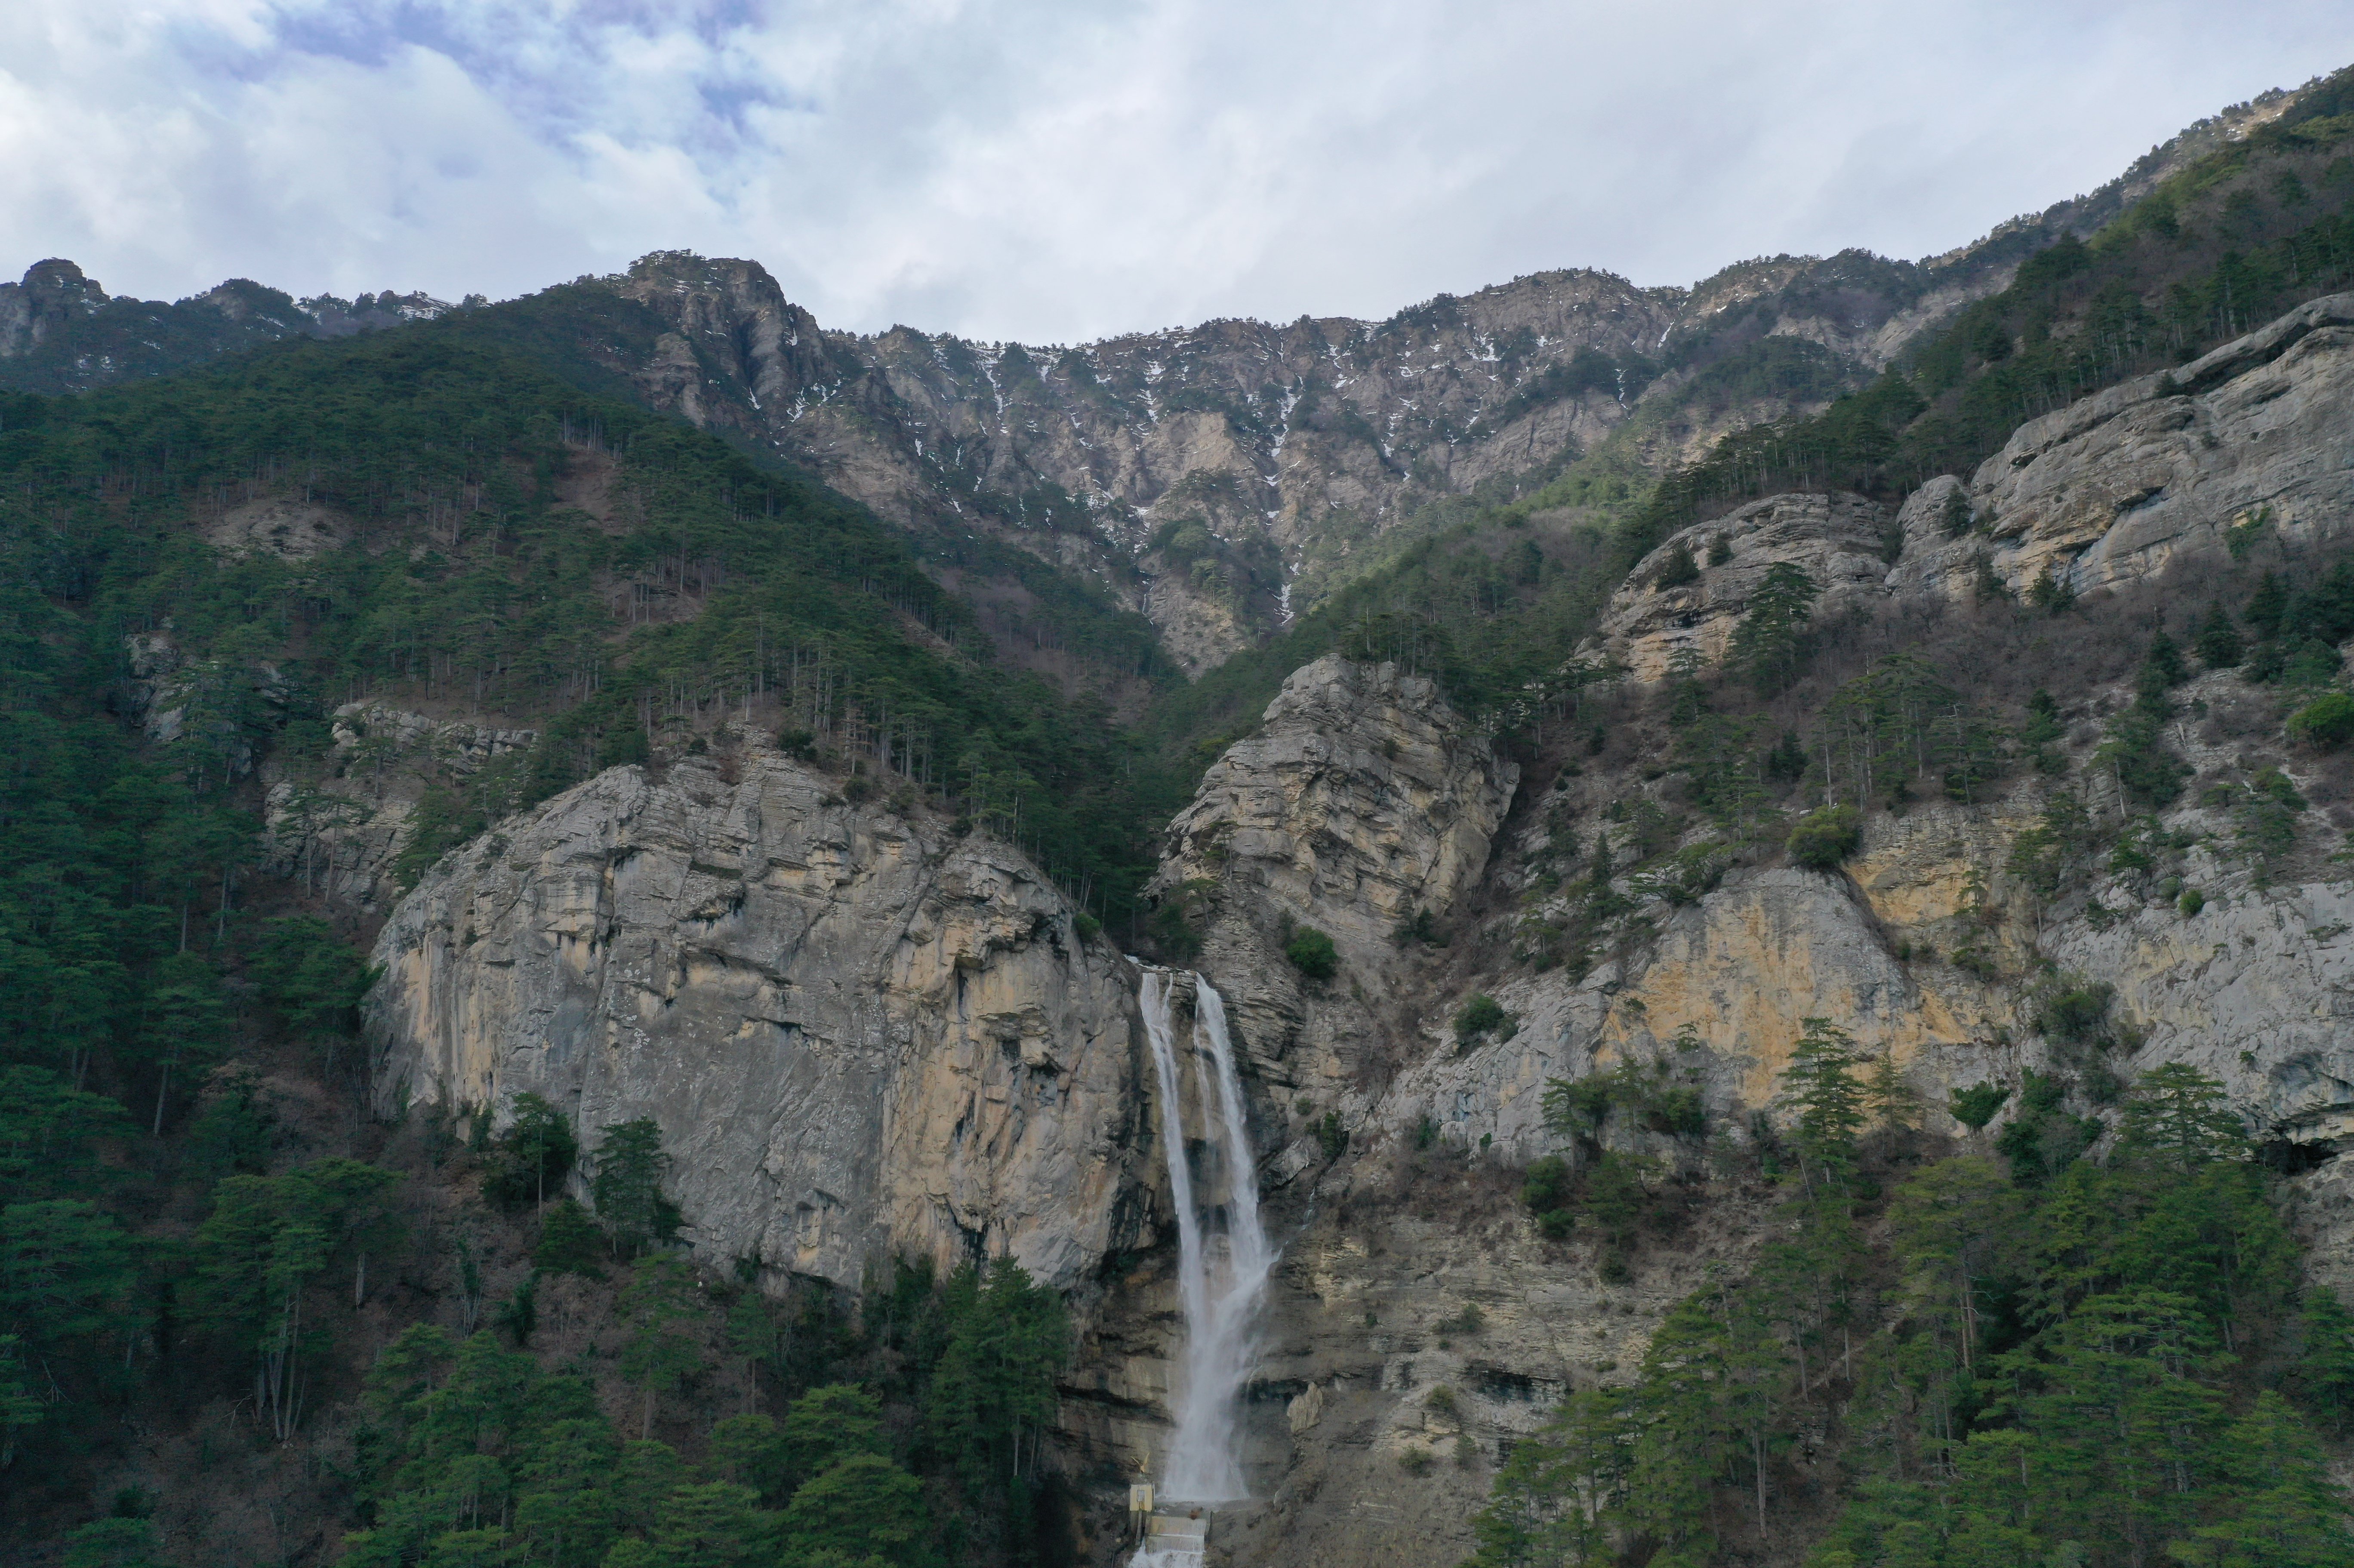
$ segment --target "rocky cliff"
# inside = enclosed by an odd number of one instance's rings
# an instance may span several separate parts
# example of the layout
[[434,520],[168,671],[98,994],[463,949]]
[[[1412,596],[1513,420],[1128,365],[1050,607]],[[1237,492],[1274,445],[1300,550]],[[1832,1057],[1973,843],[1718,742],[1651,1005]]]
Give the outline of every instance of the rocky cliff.
[[1320,599],[1452,496],[1510,494],[1541,482],[1645,409],[1668,410],[1712,371],[1766,347],[1787,349],[1781,390],[1666,418],[1646,434],[1642,461],[1655,468],[1695,453],[1728,428],[1813,407],[1894,360],[1927,329],[2007,282],[2022,259],[2063,235],[2087,236],[2169,175],[2289,111],[2297,95],[2274,92],[2186,130],[2094,193],[2003,225],[1980,240],[1914,264],[1851,250],[1827,258],[1779,256],[1739,262],[1690,287],[1645,287],[1588,269],[1541,271],[1460,297],[1443,294],[1378,322],[1305,317],[1286,324],[1231,319],[1072,346],[984,342],[901,326],[874,335],[823,329],[755,262],[659,251],[619,275],[582,282],[646,307],[663,327],[653,350],[619,352],[602,333],[583,333],[581,348],[657,404],[769,447],[895,520],[953,542],[981,532],[1090,578],[1149,617],[1188,671],[1206,669]]
[[[762,442],[904,524],[957,534],[978,528],[1091,577],[1147,614],[1190,670],[1211,666],[1360,570],[1385,535],[1437,499],[1519,481],[1592,448],[1648,399],[1670,398],[1705,366],[1776,334],[1820,345],[1827,376],[1876,367],[1922,327],[2003,282],[2029,238],[2023,231],[1919,268],[1859,254],[1744,264],[1691,289],[1644,288],[1591,270],[1538,273],[1459,299],[1445,296],[1383,321],[1223,322],[1067,348],[978,343],[901,328],[871,337],[821,330],[754,262],[658,252],[601,285],[650,308],[671,327],[643,363],[617,364],[657,404]],[[1735,414],[1730,408],[1685,437],[1702,440]]]
[[1903,512],[1904,556],[1888,584],[1897,593],[1978,594],[1988,583],[2023,594],[2046,576],[2073,593],[2119,586],[2152,577],[2179,558],[2220,558],[2268,527],[2301,546],[2321,545],[2342,535],[2354,490],[2342,435],[2354,402],[2354,294],[2317,300],[2185,366],[2133,379],[2022,425],[2001,450],[1967,478],[1934,481],[1909,499]]
[[943,1264],[1010,1255],[1059,1287],[1079,1286],[1110,1253],[1149,1241],[1149,1187],[1129,968],[1117,953],[1077,934],[1071,906],[1023,856],[987,840],[834,795],[830,780],[781,756],[757,748],[726,763],[691,758],[658,780],[635,767],[609,770],[442,860],[386,924],[373,955],[386,973],[369,1002],[378,1109],[391,1116],[502,1107],[529,1090],[572,1114],[584,1131],[645,1116],[660,1124],[695,1251],[717,1267],[743,1261],[855,1287],[868,1266],[899,1253]]
[[1894,509],[1849,494],[1770,496],[1676,533],[1642,559],[1607,605],[1590,646],[1643,683],[1661,681],[1678,651],[1689,648],[1702,668],[1718,666],[1765,571],[1778,562],[1799,567],[1817,589],[1819,622],[1912,602],[1972,603],[1991,595],[2030,598],[2042,582],[2068,596],[2124,588],[2241,557],[2261,538],[2305,553],[2341,542],[2354,521],[2354,462],[2342,434],[2354,419],[2354,294],[2322,297],[2186,365],[2115,386],[2024,425],[1969,477],[1936,476]]
[[[1257,734],[1231,747],[1205,775],[1192,805],[1174,821],[1154,895],[1182,915],[1203,969],[1219,980],[1241,1046],[1268,1086],[1336,1095],[1375,1075],[1396,1042],[1394,1001],[1411,969],[1399,960],[1396,930],[1414,920],[1445,920],[1484,870],[1490,841],[1511,801],[1520,770],[1448,707],[1434,683],[1386,664],[1370,669],[1331,656],[1296,672],[1265,713]],[[1331,938],[1346,980],[1307,976],[1283,955],[1300,929],[1317,929]],[[1304,1142],[1289,1157],[1295,1166],[1308,1158]]]
[[[2129,682],[2066,684],[2068,724],[2045,770],[2021,769],[1987,798],[1867,811],[1860,850],[1835,873],[1730,846],[1722,827],[1683,802],[1639,687],[1613,720],[1639,733],[1597,762],[1553,752],[1482,852],[1490,814],[1434,818],[1479,874],[1449,885],[1453,946],[1438,957],[1374,940],[1402,901],[1386,882],[1329,900],[1317,920],[1353,938],[1327,995],[1378,998],[1353,1025],[1382,1044],[1375,1069],[1332,1078],[1283,1118],[1295,1075],[1269,1071],[1267,1174],[1288,1229],[1249,1444],[1261,1503],[1221,1516],[1214,1539],[1237,1563],[1415,1564],[1459,1557],[1499,1452],[1567,1389],[1628,1376],[1659,1315],[1713,1266],[1738,1268],[1761,1233],[1760,1190],[1739,1177],[1743,1148],[1808,1017],[1833,1019],[1914,1087],[1932,1138],[1994,1137],[1969,1133],[1946,1109],[1958,1087],[2064,1074],[2090,1113],[2152,1066],[2187,1062],[2221,1081],[2253,1131],[2294,1150],[2289,1197],[2321,1283],[2354,1290],[2341,1150],[2354,1143],[2354,1057],[2344,1017],[2354,934],[2354,877],[2341,851],[2337,765],[2283,736],[2278,698],[2221,668],[2180,685],[2167,740],[2194,786],[2146,817],[2094,765],[2101,718],[2131,699]],[[1927,485],[1896,515],[1855,497],[1776,496],[1689,531],[1699,580],[1662,588],[1638,567],[1606,611],[1604,644],[1650,680],[1686,645],[1711,669],[1766,564],[1798,563],[1823,586],[1822,617],[1876,628],[1865,641],[1897,648],[1956,606],[1998,616],[2048,569],[2097,602],[2178,605],[2259,544],[2271,562],[2342,536],[2349,512],[2333,434],[2344,376],[2336,300],[2319,302],[2190,366],[2037,421],[1970,479]],[[1259,736],[1229,752],[1178,824],[1165,886],[1216,887],[1203,967],[1231,995],[1290,999],[1305,991],[1266,936],[1305,916],[1329,834],[1269,768],[1308,704],[1288,691]],[[1614,1110],[1596,1132],[1604,1145],[1659,1160],[1682,1227],[1613,1276],[1594,1243],[1546,1243],[1515,1200],[1515,1171],[1567,1146],[1539,1106],[1546,1084],[1621,1069],[1700,1097],[1706,1144]],[[1389,755],[1416,757],[1396,783],[1432,772],[1413,737],[1436,731],[1471,754],[1479,747],[1438,704],[1402,715],[1359,686],[1319,675],[1317,734],[1348,734],[1375,790]],[[1564,822],[1613,845],[1608,918],[1576,964],[1532,959],[1522,930],[1594,897],[1551,871]],[[2125,841],[2041,884],[2016,853],[2073,777],[2092,806],[2085,842]],[[2286,835],[2266,851],[2251,828],[2252,779],[2277,776],[2289,789]],[[1507,1022],[1468,1034],[1450,1022],[1470,995],[1491,995]],[[2052,998],[2072,989],[2101,1010],[2096,1024],[2052,1023]],[[1302,1137],[1328,1102],[1348,1131],[1344,1150]],[[1139,1352],[1115,1311],[1097,1345],[1108,1364]],[[1302,1010],[1261,1002],[1261,1026],[1279,1037]],[[1718,534],[1733,557],[1707,564]]]
[[[1884,592],[1892,523],[1887,509],[1861,496],[1796,494],[1766,497],[1702,525],[1684,530],[1644,557],[1612,599],[1596,630],[1595,641],[1636,681],[1653,683],[1666,678],[1680,652],[1705,670],[1724,662],[1734,630],[1771,567],[1785,563],[1800,568],[1819,592],[1816,613],[1828,617]],[[1687,580],[1671,581],[1670,563],[1692,574]]]

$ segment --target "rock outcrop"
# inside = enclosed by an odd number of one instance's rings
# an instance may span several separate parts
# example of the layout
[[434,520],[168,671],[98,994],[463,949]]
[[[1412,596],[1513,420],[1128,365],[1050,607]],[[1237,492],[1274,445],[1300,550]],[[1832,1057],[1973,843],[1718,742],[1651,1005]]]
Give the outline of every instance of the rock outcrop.
[[695,1250],[716,1266],[745,1261],[855,1287],[868,1266],[896,1254],[958,1262],[1009,1255],[1058,1287],[1080,1285],[1110,1252],[1145,1243],[1154,1168],[1142,1155],[1145,1071],[1131,1038],[1131,969],[1117,953],[1078,937],[1071,906],[1023,856],[993,842],[832,796],[827,779],[774,752],[687,760],[659,781],[634,766],[606,771],[443,859],[403,902],[375,946],[385,976],[368,1004],[378,1107],[388,1115],[502,1107],[529,1090],[572,1115],[592,1150],[599,1128],[640,1117],[656,1120],[673,1160],[669,1187],[690,1218]]
[[[1448,705],[1434,683],[1388,664],[1370,668],[1331,655],[1296,672],[1267,708],[1257,734],[1232,746],[1206,773],[1191,805],[1174,820],[1154,895],[1182,906],[1201,935],[1200,967],[1225,993],[1239,1041],[1269,1082],[1325,1087],[1352,1075],[1391,1026],[1381,1002],[1396,986],[1400,924],[1446,918],[1479,878],[1518,782],[1519,769]],[[1315,927],[1333,939],[1341,972],[1331,980],[1310,980],[1283,956],[1296,927]]]
[[107,292],[70,260],[52,259],[32,264],[18,283],[0,283],[0,360],[28,355],[109,302]]
[[1905,553],[1887,579],[1897,596],[1940,592],[1956,599],[1993,585],[2023,595],[2046,575],[2078,594],[2144,580],[2179,560],[2222,559],[2234,542],[2273,530],[2284,540],[2308,546],[2344,537],[2354,524],[2354,459],[2343,434],[2354,419],[2354,293],[2320,298],[2179,368],[2135,378],[2025,424],[1963,485],[1950,475],[1925,485],[1903,508]]
[[[1154,621],[1170,651],[1192,671],[1213,666],[1355,575],[1367,549],[1437,499],[1519,479],[1564,454],[1592,450],[1649,398],[1674,398],[1690,373],[1658,371],[1661,352],[1727,332],[1805,337],[1857,368],[1878,368],[1925,326],[2004,283],[2031,238],[2021,229],[1916,266],[1857,252],[1741,263],[1691,289],[1643,287],[1583,269],[1536,273],[1460,298],[1442,296],[1379,322],[1304,318],[1284,325],[1235,319],[1050,350],[896,328],[874,336],[824,331],[755,262],[668,251],[642,257],[624,276],[588,281],[652,309],[663,325],[652,352],[627,362],[601,331],[584,347],[634,380],[654,403],[771,448],[901,524],[965,535],[977,529],[1088,577]],[[1702,418],[1685,435],[1701,445],[1732,423],[1788,412],[1787,398]],[[1225,547],[1207,553],[1169,550],[1169,531],[1197,521]],[[2048,215],[2055,232],[2090,217],[2090,207]]]
[[[1884,595],[1891,517],[1884,507],[1857,495],[1793,494],[1765,497],[1715,520],[1680,530],[1642,559],[1614,595],[1595,633],[1595,644],[1639,683],[1663,680],[1678,654],[1688,649],[1703,670],[1720,665],[1753,596],[1775,564],[1788,564],[1804,571],[1818,591],[1817,617],[1833,615],[1841,606]],[[1688,559],[1698,574],[1686,582],[1662,581],[1663,571]]]
[[[2022,426],[1967,482],[1950,474],[1932,479],[1910,494],[1893,516],[1867,498],[1842,493],[1772,495],[1677,533],[1644,558],[1612,596],[1587,651],[1615,659],[1639,683],[1663,680],[1677,652],[1689,648],[1703,668],[1718,665],[1765,570],[1782,560],[1803,568],[1819,590],[1816,617],[1928,597],[1963,602],[1993,592],[2025,598],[2045,576],[2072,594],[2094,592],[2146,580],[2179,563],[2221,558],[2268,533],[2295,547],[2322,546],[2354,535],[2354,452],[2343,434],[2354,422],[2354,293],[2317,300],[2180,367],[2122,383]],[[1697,576],[1662,583],[1662,571],[1689,556]],[[1711,565],[1712,545],[1728,543],[1732,558]]]
[[[2317,813],[2299,828],[2300,853],[2269,864],[2247,848],[2227,808],[2186,796],[2151,830],[2165,863],[2090,863],[2062,897],[2038,895],[2010,868],[2013,845],[2038,821],[2052,784],[2028,772],[1984,803],[1935,802],[1868,817],[1861,851],[1837,874],[1766,863],[1733,868],[1705,888],[1673,890],[1624,855],[1613,890],[1622,920],[1580,966],[1541,968],[1504,957],[1499,936],[1558,896],[1526,869],[1547,817],[1606,822],[1662,784],[1617,768],[1569,769],[1457,892],[1458,964],[1437,964],[1363,945],[1399,901],[1390,885],[1330,875],[1325,823],[1269,758],[1311,753],[1306,714],[1343,734],[1373,734],[1347,686],[1319,673],[1320,704],[1300,692],[1227,756],[1182,818],[1163,887],[1210,886],[1204,967],[1229,991],[1282,991],[1265,908],[1307,912],[1355,944],[1343,972],[1373,1002],[1299,985],[1305,1042],[1327,1016],[1383,1041],[1384,1073],[1298,1074],[1300,1047],[1264,1071],[1264,1167],[1287,1239],[1245,1446],[1257,1503],[1222,1514],[1215,1536],[1238,1563],[1401,1564],[1460,1558],[1500,1450],[1537,1425],[1564,1391],[1629,1377],[1659,1318],[1713,1266],[1739,1270],[1767,1223],[1738,1183],[1715,1180],[1702,1146],[1614,1112],[1597,1131],[1604,1146],[1655,1157],[1706,1198],[1686,1230],[1616,1278],[1598,1277],[1582,1244],[1543,1244],[1515,1196],[1528,1161],[1566,1149],[1541,1111],[1546,1085],[1628,1065],[1700,1095],[1717,1159],[1742,1145],[1758,1111],[1776,1117],[1777,1080],[1810,1016],[1837,1022],[1868,1057],[1891,1056],[1935,1135],[1971,1138],[1947,1113],[1956,1088],[2052,1071],[2114,1087],[2165,1062],[2186,1062],[2218,1078],[2257,1130],[2320,1162],[2288,1189],[2318,1283],[2354,1292],[2354,1179],[2336,1156],[2354,1148],[2354,1063],[2345,1015],[2354,955],[2354,885]],[[1090,1349],[1120,1387],[1149,1392],[1152,1350],[1118,1302]],[[2223,779],[2264,766],[2237,718],[2212,740],[2185,730],[2171,739],[2202,777]],[[2102,1000],[2101,1037],[2089,1043],[2048,1035],[2039,1015],[2048,994],[2070,986]],[[2181,705],[2220,715],[2251,699],[2231,673],[2211,673],[2178,691]],[[1284,1103],[1298,1084],[1347,1132],[1345,1153],[1309,1138]],[[1458,1040],[1449,1018],[1472,991],[1493,995],[1509,1024]],[[1377,745],[1361,748],[1358,790],[1394,789]],[[1460,721],[1433,706],[1419,720],[1442,736]],[[2094,738],[2083,727],[2065,745],[2080,768]],[[2177,901],[2176,886],[2203,889],[2203,906]],[[1944,537],[1944,516],[1910,519]]]

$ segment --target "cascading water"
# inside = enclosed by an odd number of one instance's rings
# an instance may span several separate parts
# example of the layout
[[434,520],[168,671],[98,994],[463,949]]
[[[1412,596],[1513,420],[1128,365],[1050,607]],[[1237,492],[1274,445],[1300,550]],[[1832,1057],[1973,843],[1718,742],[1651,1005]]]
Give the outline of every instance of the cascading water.
[[[1215,1504],[1246,1497],[1235,1448],[1237,1402],[1252,1360],[1254,1321],[1274,1258],[1259,1217],[1255,1166],[1247,1139],[1243,1097],[1221,996],[1204,979],[1194,974],[1194,1022],[1190,1045],[1180,1045],[1168,971],[1146,969],[1140,988],[1141,1009],[1158,1079],[1161,1130],[1180,1234],[1180,1295],[1187,1331],[1175,1404],[1176,1425],[1158,1488],[1166,1504]],[[1201,1535],[1179,1531],[1153,1537],[1134,1561],[1138,1568],[1188,1568],[1200,1560]],[[1204,1192],[1197,1202],[1194,1168],[1189,1160],[1180,1091],[1188,1075],[1201,1111]]]

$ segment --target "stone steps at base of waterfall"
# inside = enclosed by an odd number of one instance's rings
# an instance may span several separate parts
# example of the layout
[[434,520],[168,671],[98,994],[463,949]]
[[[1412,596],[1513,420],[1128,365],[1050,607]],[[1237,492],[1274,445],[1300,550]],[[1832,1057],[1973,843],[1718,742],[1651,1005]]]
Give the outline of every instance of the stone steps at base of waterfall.
[[1150,1517],[1142,1545],[1130,1568],[1200,1568],[1204,1556],[1209,1522],[1207,1516],[1199,1518],[1157,1513]]

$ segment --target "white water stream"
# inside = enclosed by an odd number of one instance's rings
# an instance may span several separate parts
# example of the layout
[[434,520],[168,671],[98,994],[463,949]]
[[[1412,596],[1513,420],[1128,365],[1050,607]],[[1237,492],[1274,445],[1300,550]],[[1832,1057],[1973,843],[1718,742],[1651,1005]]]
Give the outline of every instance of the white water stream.
[[[1147,969],[1140,985],[1141,1010],[1158,1077],[1161,1132],[1180,1233],[1179,1285],[1187,1333],[1173,1401],[1176,1425],[1163,1465],[1156,1499],[1171,1529],[1150,1538],[1134,1560],[1134,1568],[1193,1568],[1202,1559],[1200,1523],[1182,1517],[1189,1507],[1237,1500],[1247,1496],[1236,1452],[1237,1404],[1255,1354],[1254,1323],[1274,1258],[1260,1220],[1255,1166],[1246,1132],[1244,1102],[1221,996],[1204,979],[1194,975],[1194,1019],[1188,1041],[1180,1041],[1169,972]],[[1199,1170],[1189,1157],[1182,1092],[1188,1077],[1201,1114]]]

